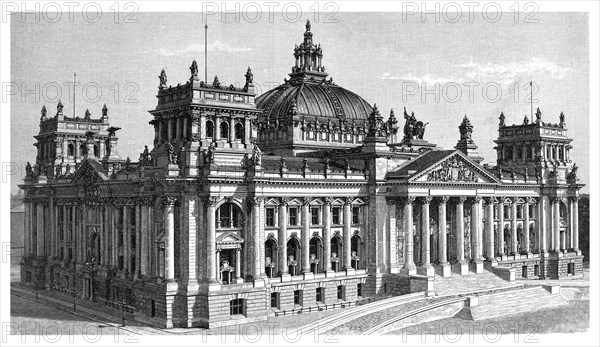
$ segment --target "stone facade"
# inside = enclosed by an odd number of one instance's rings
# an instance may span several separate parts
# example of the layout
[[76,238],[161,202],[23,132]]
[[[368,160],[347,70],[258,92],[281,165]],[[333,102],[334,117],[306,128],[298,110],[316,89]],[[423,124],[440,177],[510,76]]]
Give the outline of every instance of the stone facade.
[[[155,133],[152,150],[146,147],[137,161],[121,158],[117,152],[116,127],[110,127],[107,108],[103,107],[101,119],[64,117],[60,103],[55,116],[48,117],[44,106],[37,141],[38,155],[34,166],[29,165],[22,188],[25,193],[25,250],[21,265],[22,284],[84,299],[93,307],[115,314],[121,311],[140,321],[162,327],[206,327],[261,320],[281,312],[350,303],[379,295],[400,295],[417,291],[432,292],[434,274],[482,272],[484,267],[512,267],[525,277],[554,278],[582,275],[582,261],[578,238],[578,168],[568,159],[570,146],[563,114],[558,124],[542,123],[540,110],[536,122],[507,126],[500,115],[497,166],[483,165],[471,136],[473,129],[467,116],[459,126],[460,138],[455,149],[443,149],[427,141],[426,124],[404,110],[405,127],[400,129],[393,112],[385,122],[376,106],[327,80],[320,46],[313,43],[309,24],[302,44],[295,49],[296,65],[282,88],[255,98],[252,70],[246,70],[244,88],[222,85],[216,76],[211,84],[199,80],[197,64],[193,61],[188,82],[168,87],[165,70],[160,73],[156,108],[150,112]],[[323,97],[298,101],[300,90],[323,93]]]

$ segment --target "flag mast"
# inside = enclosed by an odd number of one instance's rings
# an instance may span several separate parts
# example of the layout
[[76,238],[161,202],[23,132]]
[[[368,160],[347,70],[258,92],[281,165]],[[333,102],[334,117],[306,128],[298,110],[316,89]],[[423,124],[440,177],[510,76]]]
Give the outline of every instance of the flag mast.
[[205,31],[205,86],[207,83],[207,30],[208,26],[205,22],[205,27],[204,25]]
[[73,91],[73,118],[77,117],[76,116],[76,112],[75,108],[76,104],[75,95],[76,75],[76,73],[74,73]]

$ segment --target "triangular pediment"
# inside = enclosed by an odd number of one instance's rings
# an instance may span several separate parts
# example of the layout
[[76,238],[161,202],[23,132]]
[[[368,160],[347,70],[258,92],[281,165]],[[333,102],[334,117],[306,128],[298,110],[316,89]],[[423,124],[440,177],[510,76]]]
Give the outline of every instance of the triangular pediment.
[[424,168],[423,170],[414,173],[408,180],[414,182],[472,183],[499,183],[496,177],[470,159],[460,151],[454,151],[454,152]]
[[88,184],[92,184],[108,180],[108,178],[103,172],[101,164],[95,160],[86,159],[82,162],[80,166],[77,170],[73,175],[71,182],[74,184],[81,183]]
[[223,245],[230,244],[240,244],[244,242],[244,239],[233,232],[226,232],[226,233],[219,235],[216,239],[216,243],[219,244]]

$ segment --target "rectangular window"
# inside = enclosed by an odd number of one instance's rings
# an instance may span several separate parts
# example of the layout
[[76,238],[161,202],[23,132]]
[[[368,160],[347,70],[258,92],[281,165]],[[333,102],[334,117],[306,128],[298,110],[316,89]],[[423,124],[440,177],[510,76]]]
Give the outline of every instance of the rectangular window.
[[290,207],[289,210],[289,225],[294,226],[298,225],[298,208],[294,207]]
[[337,299],[339,300],[343,300],[344,298],[344,286],[342,285],[338,285],[337,288]]
[[357,284],[357,295],[358,297],[362,297],[363,295],[363,285],[364,284],[361,283]]
[[332,207],[332,224],[337,225],[341,224],[340,215],[340,207]]
[[275,292],[271,293],[271,307],[274,308],[278,308],[278,301],[279,293]]
[[319,207],[312,207],[311,210],[311,224],[314,225],[319,225],[320,210]]
[[156,315],[156,304],[154,299],[151,299],[150,302],[150,315],[151,317],[155,317]]
[[517,218],[519,219],[523,218],[523,205],[518,205],[517,208]]
[[230,315],[243,315],[244,310],[243,309],[243,299],[235,299],[230,301]]
[[360,222],[360,207],[358,206],[354,206],[352,209],[352,223],[355,224],[359,224]]
[[302,305],[302,291],[300,290],[295,290],[294,293],[294,305]]
[[529,216],[530,218],[534,218],[534,205],[529,205]]
[[274,227],[275,225],[275,209],[273,208],[266,208],[266,226],[269,227]]
[[506,206],[505,204],[504,209],[504,219],[510,219],[510,206]]
[[324,292],[324,288],[323,287],[320,287],[316,288],[316,302],[319,303],[323,303]]

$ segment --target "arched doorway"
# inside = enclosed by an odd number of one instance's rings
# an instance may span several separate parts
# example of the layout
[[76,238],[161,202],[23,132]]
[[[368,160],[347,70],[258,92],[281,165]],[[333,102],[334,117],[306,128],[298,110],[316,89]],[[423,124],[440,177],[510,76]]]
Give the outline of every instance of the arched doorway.
[[277,272],[275,268],[277,263],[277,242],[273,238],[269,238],[265,243],[265,271],[268,277],[272,278]]
[[342,251],[343,253],[342,245],[342,241],[341,236],[337,235],[331,238],[331,257],[330,262],[331,260],[331,266],[332,270],[336,272],[341,270],[340,262],[340,258],[342,258]]
[[318,264],[322,261],[322,243],[321,239],[317,236],[313,236],[310,241],[309,245],[310,251],[309,249],[310,256],[309,260],[312,273],[319,273],[323,266]]
[[288,259],[287,260],[288,270],[289,274],[293,276],[300,272],[298,270],[300,251],[300,243],[297,237],[293,237],[288,240],[287,245],[287,255]]

